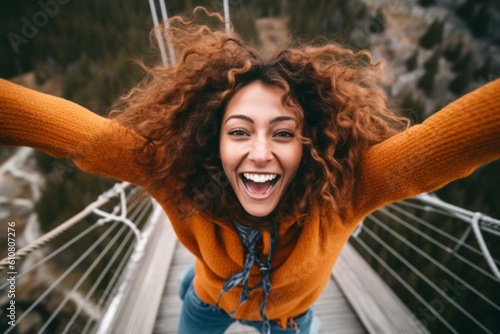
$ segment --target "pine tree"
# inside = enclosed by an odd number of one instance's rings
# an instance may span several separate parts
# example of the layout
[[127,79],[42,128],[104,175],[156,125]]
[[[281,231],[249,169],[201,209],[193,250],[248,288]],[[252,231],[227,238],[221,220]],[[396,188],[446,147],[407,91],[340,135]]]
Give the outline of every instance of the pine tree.
[[455,62],[459,59],[464,45],[462,40],[460,39],[461,40],[456,40],[453,42],[449,42],[446,47],[444,51],[444,56],[447,60],[451,62]]
[[451,69],[458,75],[449,83],[449,89],[455,94],[459,95],[465,92],[466,89],[473,77],[475,69],[472,51],[468,51]]
[[454,93],[455,94],[459,95],[463,94],[470,82],[472,78],[470,71],[465,71],[461,72],[450,82],[449,87],[450,91]]
[[405,113],[412,121],[413,124],[417,124],[422,122],[425,118],[425,105],[420,99],[416,98],[415,99],[411,93],[405,97],[400,106],[402,109],[410,111],[409,113]]
[[430,49],[441,42],[443,38],[443,33],[444,23],[439,21],[436,18],[429,27],[425,34],[421,37],[420,41],[420,45],[426,49]]
[[473,65],[473,56],[472,51],[468,51],[458,62],[456,62],[452,68],[453,71],[457,73],[469,70]]
[[442,54],[442,53],[441,49],[436,49],[432,56],[425,62],[424,67],[427,70],[429,70],[437,73],[439,65],[439,60]]
[[421,77],[417,83],[417,86],[423,90],[428,96],[431,95],[432,91],[434,87],[434,81],[435,73],[429,72],[431,71],[426,71],[422,77]]
[[406,65],[407,71],[412,71],[416,69],[418,64],[418,57],[419,51],[420,50],[416,49],[412,56],[408,59],[407,58]]
[[488,56],[481,67],[476,70],[474,74],[474,78],[479,81],[482,82],[487,82],[489,77],[491,74],[491,72],[492,60],[490,56]]
[[[35,210],[38,215],[42,230],[46,232],[50,230],[82,209],[115,183],[115,180],[85,173],[78,169],[71,162],[59,160],[61,168],[58,175],[54,168],[48,178],[39,200],[35,205]],[[51,163],[51,167],[57,166]]]
[[491,15],[487,5],[482,5],[476,12],[469,23],[469,28],[470,26],[471,31],[475,37],[481,37],[485,36],[488,31],[491,20]]
[[353,5],[348,5],[345,10],[344,16],[342,24],[341,31],[343,38],[344,41],[348,40],[351,34],[356,23],[356,14],[357,14],[356,10]]
[[456,12],[458,16],[467,21],[470,20],[473,16],[474,11],[475,7],[475,0],[468,0],[463,4],[457,8]]
[[424,7],[428,7],[435,4],[435,0],[419,0],[419,4]]
[[425,72],[416,85],[420,88],[429,96],[432,92],[434,87],[434,82],[435,76],[439,69],[439,60],[441,56],[441,50],[437,49],[428,61],[424,64]]
[[364,2],[360,2],[359,5],[359,7],[357,11],[356,18],[359,20],[361,20],[365,18],[367,14],[367,6]]

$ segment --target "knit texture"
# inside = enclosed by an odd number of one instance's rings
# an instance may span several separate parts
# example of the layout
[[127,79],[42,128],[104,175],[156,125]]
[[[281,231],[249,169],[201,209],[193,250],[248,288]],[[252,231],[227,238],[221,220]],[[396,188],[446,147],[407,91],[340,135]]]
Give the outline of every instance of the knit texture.
[[[425,122],[368,149],[363,156],[360,176],[344,220],[329,207],[313,207],[301,228],[291,221],[279,223],[278,244],[272,258],[271,288],[266,305],[266,314],[269,319],[278,321],[284,327],[289,319],[306,311],[320,295],[330,278],[330,274],[343,246],[358,223],[367,215],[383,205],[437,189],[455,179],[467,176],[477,167],[500,157],[500,80],[496,80],[457,100],[429,118]],[[169,184],[154,189],[148,188],[148,179],[155,176],[147,175],[134,159],[133,148],[144,142],[144,138],[115,122],[99,116],[69,101],[40,93],[0,80],[0,143],[7,145],[27,145],[59,157],[69,157],[83,170],[131,182],[143,187],[160,202],[170,219],[179,239],[197,258],[194,286],[196,292],[203,301],[215,305],[227,279],[244,268],[244,250],[237,231],[216,221],[207,221],[202,215],[193,215],[183,220],[174,201],[166,201],[172,188]],[[262,320],[259,310],[263,297],[262,289],[249,291],[250,298],[238,308],[234,317],[249,320]],[[240,285],[223,293],[218,306],[230,313],[236,309],[242,290]],[[255,265],[250,272],[249,285],[254,287],[263,277]],[[269,250],[269,234],[263,230],[264,250]]]

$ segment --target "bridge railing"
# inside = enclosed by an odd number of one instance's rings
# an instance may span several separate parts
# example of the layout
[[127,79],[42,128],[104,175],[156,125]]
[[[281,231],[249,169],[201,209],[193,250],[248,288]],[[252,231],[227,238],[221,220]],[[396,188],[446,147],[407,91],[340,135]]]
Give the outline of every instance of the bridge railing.
[[431,332],[448,333],[500,333],[500,275],[498,269],[500,265],[500,221],[479,213],[472,212],[446,203],[432,195],[423,194],[412,199],[391,204],[368,216],[359,226],[351,238],[350,242],[410,309],[418,320]]
[[96,324],[100,323],[103,311],[108,308],[123,281],[124,269],[131,259],[138,260],[144,252],[145,244],[143,229],[153,209],[153,200],[139,195],[140,190],[125,183],[116,185],[79,213],[53,230],[38,239],[0,262],[0,301],[1,307],[0,331],[4,333],[48,332],[67,333],[87,333],[95,331]]

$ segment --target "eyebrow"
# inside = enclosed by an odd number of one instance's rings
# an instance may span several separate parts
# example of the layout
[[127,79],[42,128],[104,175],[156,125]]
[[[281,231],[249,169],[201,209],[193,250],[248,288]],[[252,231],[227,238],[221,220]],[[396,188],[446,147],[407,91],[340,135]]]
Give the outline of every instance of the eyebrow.
[[[228,118],[225,122],[226,123],[231,119],[240,119],[248,122],[252,124],[254,124],[254,120],[249,117],[244,115],[233,115],[229,117]],[[279,116],[274,118],[270,121],[270,125],[271,124],[279,122],[286,121],[292,120],[290,121],[295,121],[295,118],[294,118],[290,116]]]

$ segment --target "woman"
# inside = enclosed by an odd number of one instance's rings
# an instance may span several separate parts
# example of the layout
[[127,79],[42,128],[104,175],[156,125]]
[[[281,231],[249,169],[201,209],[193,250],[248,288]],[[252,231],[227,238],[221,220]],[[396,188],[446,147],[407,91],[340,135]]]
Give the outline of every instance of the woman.
[[169,38],[178,51],[178,64],[172,68],[157,67],[149,70],[149,78],[120,100],[110,119],[102,118],[71,102],[31,91],[4,81],[0,81],[0,143],[11,145],[28,145],[60,157],[71,157],[82,170],[128,181],[140,185],[159,201],[169,217],[179,239],[197,258],[194,272],[185,276],[179,333],[221,333],[237,319],[266,333],[308,333],[312,322],[312,306],[328,282],[331,270],[343,246],[358,223],[367,215],[385,204],[436,189],[455,179],[466,176],[480,165],[499,158],[500,151],[500,80],[491,83],[449,105],[422,124],[408,128],[406,121],[388,109],[383,91],[379,88],[377,70],[367,53],[356,54],[332,44],[284,50],[271,59],[263,59],[237,36],[175,17],[170,22]]

